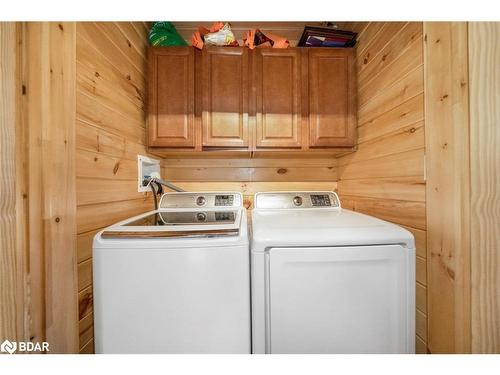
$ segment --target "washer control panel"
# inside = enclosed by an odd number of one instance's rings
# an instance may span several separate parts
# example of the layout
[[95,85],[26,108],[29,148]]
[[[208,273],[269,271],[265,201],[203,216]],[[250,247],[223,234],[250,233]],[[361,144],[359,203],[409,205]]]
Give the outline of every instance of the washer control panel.
[[332,206],[330,198],[328,194],[311,194],[310,197],[312,206],[317,207],[322,207],[326,206],[330,207]]
[[177,193],[166,193],[162,196],[159,207],[162,208],[201,208],[234,207],[241,207],[243,203],[243,198],[241,193],[233,192],[204,192],[194,193],[181,192]]
[[234,200],[234,195],[230,194],[218,194],[220,195],[215,195],[215,206],[233,206]]
[[306,208],[340,208],[340,202],[336,193],[332,192],[265,192],[263,193],[257,193],[255,197],[255,208],[274,208],[283,209]]

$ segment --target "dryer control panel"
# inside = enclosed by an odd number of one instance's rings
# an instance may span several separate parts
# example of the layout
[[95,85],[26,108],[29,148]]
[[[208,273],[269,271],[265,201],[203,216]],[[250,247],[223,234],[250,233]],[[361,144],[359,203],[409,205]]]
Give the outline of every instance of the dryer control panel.
[[237,207],[241,207],[243,202],[242,194],[235,192],[180,192],[178,193],[165,193],[162,197],[160,203],[160,208],[218,208]]
[[263,193],[257,193],[255,197],[255,208],[272,208],[283,209],[306,208],[340,208],[340,202],[336,193],[332,192],[265,192]]

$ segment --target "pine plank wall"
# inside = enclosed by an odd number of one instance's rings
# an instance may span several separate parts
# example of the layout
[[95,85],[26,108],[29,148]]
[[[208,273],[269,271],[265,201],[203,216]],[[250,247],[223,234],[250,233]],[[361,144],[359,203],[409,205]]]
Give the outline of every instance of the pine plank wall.
[[355,153],[338,158],[338,189],[343,207],[375,216],[403,226],[414,234],[417,248],[416,267],[416,293],[417,299],[416,322],[416,353],[425,353],[427,337],[426,274],[426,225],[424,155],[425,148],[424,129],[423,24],[414,22],[409,23],[399,22],[384,23],[376,22],[368,24],[359,32],[357,50],[358,98],[358,149]]
[[[78,276],[79,303],[80,353],[93,353],[92,272],[92,239],[96,232],[103,227],[152,208],[152,204],[149,194],[137,193],[136,180],[137,154],[148,155],[145,146],[146,135],[145,110],[147,26],[143,23],[77,23],[76,57],[77,65],[76,153]],[[162,176],[171,179],[186,190],[240,191],[244,194],[246,205],[251,206],[254,192],[266,190],[337,190],[336,160],[331,158],[313,159],[239,159],[162,159]],[[297,36],[303,30],[303,23],[294,24],[285,31]]]
[[[253,193],[265,190],[337,190],[345,207],[400,224],[415,234],[417,249],[417,352],[452,353],[498,353],[500,340],[498,238],[500,234],[498,201],[498,117],[500,77],[495,62],[500,59],[498,23],[354,23],[340,23],[338,27],[357,31],[358,107],[358,151],[340,158],[266,159],[260,158],[162,159],[162,174],[188,190],[238,190],[245,194],[245,205],[251,208]],[[15,184],[16,216],[15,235],[12,202],[0,199],[0,233],[0,247],[8,249],[1,265],[0,338],[14,340],[50,341],[52,353],[74,352],[78,345],[81,353],[93,353],[92,259],[92,238],[98,229],[153,207],[150,195],[136,192],[136,154],[147,154],[145,117],[147,25],[143,23],[0,23],[1,78],[0,89],[2,94],[0,122],[5,140],[15,137],[15,144],[3,142],[1,196],[12,197]],[[286,35],[294,44],[303,29],[303,22],[266,24],[277,34]],[[190,35],[193,22],[178,27],[183,35]],[[77,316],[75,289],[78,289],[79,336],[75,322]],[[248,24],[235,23],[238,38]],[[75,246],[77,250],[78,281],[74,276]]]
[[[377,216],[404,226],[414,233],[417,240],[417,352],[426,352],[425,189],[424,173],[422,23],[378,23],[353,23],[342,26],[360,32],[357,57],[359,101],[359,148],[356,153],[337,159],[330,158],[312,159],[166,159],[162,160],[162,175],[188,190],[240,190],[245,196],[246,205],[251,207],[253,193],[264,190],[338,190],[345,207]],[[80,352],[93,353],[92,279],[91,252],[93,235],[100,229],[117,221],[150,209],[152,204],[148,194],[136,192],[136,154],[147,154],[145,143],[146,54],[147,28],[144,23],[77,23],[77,68],[76,163],[77,185],[78,277],[80,332]],[[304,25],[295,25],[297,30],[286,30],[294,35]]]
[[77,27],[76,54],[77,74],[76,142],[77,228],[80,352],[93,353],[92,272],[92,240],[97,230],[126,218],[151,209],[152,202],[148,194],[137,192],[137,154],[147,154],[145,146],[146,135],[145,124],[146,70],[147,27],[142,23],[86,23],[78,22]]

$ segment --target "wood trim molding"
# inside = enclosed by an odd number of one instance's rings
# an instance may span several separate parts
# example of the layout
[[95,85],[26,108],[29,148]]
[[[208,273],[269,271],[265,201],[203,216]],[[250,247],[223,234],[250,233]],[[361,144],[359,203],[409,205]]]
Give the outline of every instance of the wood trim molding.
[[470,208],[469,131],[467,23],[425,22],[424,27],[424,58],[426,173],[427,262],[428,346],[432,353],[470,353],[471,330],[470,321]]
[[26,133],[26,165],[18,168],[27,168],[28,231],[26,239],[29,251],[29,282],[30,296],[28,313],[31,321],[30,336],[32,341],[48,341],[51,353],[78,353],[78,341],[77,273],[76,268],[76,218],[75,157],[76,75],[76,24],[71,22],[22,23],[23,45],[22,63],[25,67],[22,79],[24,96],[21,103],[24,120],[23,127]]
[[25,318],[25,275],[23,271],[25,263],[24,247],[20,246],[23,241],[22,216],[19,210],[22,205],[22,196],[17,178],[17,172],[19,168],[18,152],[19,152],[17,100],[16,88],[17,84],[16,35],[16,22],[0,22],[0,210],[0,338],[0,343],[7,339],[13,341],[26,340]]

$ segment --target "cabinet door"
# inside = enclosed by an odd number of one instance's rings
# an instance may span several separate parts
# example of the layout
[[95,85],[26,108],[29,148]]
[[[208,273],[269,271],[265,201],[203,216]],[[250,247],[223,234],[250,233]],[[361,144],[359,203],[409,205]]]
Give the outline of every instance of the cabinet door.
[[355,79],[353,65],[353,49],[332,49],[309,49],[309,105],[310,147],[332,147],[355,146],[356,128]]
[[258,49],[254,51],[253,68],[253,86],[255,91],[256,147],[295,148],[301,148],[301,125],[302,121],[301,100],[301,51],[296,49]]
[[159,48],[155,47],[149,49],[149,112],[148,117],[149,145],[160,147],[195,148],[194,121],[194,49],[185,47],[169,47]]
[[212,147],[248,147],[248,52],[247,48],[231,47],[208,47],[202,51],[202,91],[203,111],[202,115],[203,135],[203,146]]

